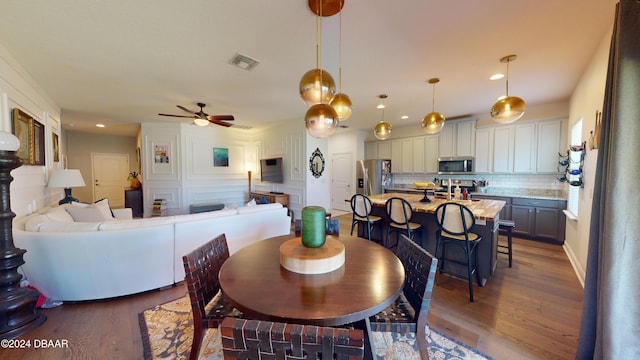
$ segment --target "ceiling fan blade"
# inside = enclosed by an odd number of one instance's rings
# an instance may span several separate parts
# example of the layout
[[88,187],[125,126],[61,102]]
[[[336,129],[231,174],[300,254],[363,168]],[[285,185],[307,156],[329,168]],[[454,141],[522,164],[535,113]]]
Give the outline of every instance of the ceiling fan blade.
[[211,123],[225,127],[229,127],[233,126],[233,124],[222,121],[216,120],[210,120]]
[[182,110],[195,115],[196,114],[195,112],[188,109],[180,105],[175,105]]
[[189,116],[185,115],[180,115],[166,114],[160,113],[157,115],[164,116],[176,117],[187,118],[196,118],[196,116],[190,115]]
[[232,115],[208,115],[207,118],[210,121],[216,121],[221,120],[228,121],[232,121],[234,120],[234,116]]

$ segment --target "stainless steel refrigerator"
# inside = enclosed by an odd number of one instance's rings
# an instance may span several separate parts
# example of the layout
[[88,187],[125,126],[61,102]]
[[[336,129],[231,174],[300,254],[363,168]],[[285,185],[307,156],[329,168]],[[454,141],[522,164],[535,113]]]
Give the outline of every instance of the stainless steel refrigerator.
[[356,172],[357,184],[356,193],[367,195],[382,194],[384,188],[392,184],[391,164],[391,160],[385,159],[374,159],[372,160],[360,160],[356,161]]

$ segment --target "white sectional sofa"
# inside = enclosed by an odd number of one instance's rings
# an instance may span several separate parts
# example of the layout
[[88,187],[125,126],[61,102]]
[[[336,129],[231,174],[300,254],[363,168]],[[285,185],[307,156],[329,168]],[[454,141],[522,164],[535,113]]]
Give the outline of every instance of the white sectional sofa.
[[267,238],[289,234],[291,219],[282,205],[277,203],[242,207],[203,213],[139,219],[131,219],[130,209],[113,210],[114,218],[92,222],[69,221],[64,207],[45,208],[39,212],[13,220],[13,234],[15,246],[27,250],[24,256],[25,263],[21,268],[28,281],[47,298],[66,301],[76,301],[102,299],[126,295],[164,287],[185,280],[182,256],[221,233],[225,233],[231,254],[245,246]]

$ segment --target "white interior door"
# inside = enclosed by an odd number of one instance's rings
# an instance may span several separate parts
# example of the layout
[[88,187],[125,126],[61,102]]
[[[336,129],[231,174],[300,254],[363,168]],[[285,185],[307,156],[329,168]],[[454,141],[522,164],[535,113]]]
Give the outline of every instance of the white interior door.
[[99,200],[108,197],[110,206],[114,208],[120,208],[124,207],[124,189],[128,187],[129,161],[129,154],[92,154],[92,173],[93,201]]
[[351,153],[339,153],[332,156],[332,178],[331,201],[331,208],[333,209],[351,212],[349,200],[354,193],[354,191],[351,186],[354,163]]

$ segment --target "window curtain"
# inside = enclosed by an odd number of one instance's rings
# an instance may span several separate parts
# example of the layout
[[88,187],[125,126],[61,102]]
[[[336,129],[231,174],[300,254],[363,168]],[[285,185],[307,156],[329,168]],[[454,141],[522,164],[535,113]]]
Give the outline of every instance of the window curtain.
[[640,0],[621,0],[617,5],[610,51],[602,116],[601,134],[594,188],[581,328],[576,359],[640,359],[640,240],[640,200],[638,184],[640,177]]

